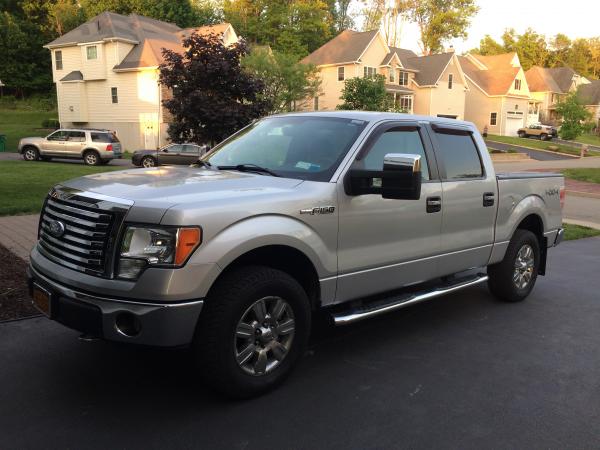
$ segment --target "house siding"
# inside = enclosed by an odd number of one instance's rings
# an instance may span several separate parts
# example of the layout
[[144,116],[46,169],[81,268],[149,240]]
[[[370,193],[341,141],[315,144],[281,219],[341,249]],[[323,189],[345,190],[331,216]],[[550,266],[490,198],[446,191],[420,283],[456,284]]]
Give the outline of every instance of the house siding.
[[[429,110],[423,114],[434,116],[441,115],[453,115],[462,120],[465,116],[465,86],[461,77],[460,69],[454,58],[450,62],[440,78],[435,88],[431,89],[431,100]],[[453,74],[453,86],[451,90],[448,87],[449,74]],[[420,91],[415,96],[420,96]]]
[[[501,118],[503,113],[502,97],[489,97],[471,82],[470,88],[465,101],[465,120],[473,122],[481,133],[487,125],[488,133],[493,134],[502,134],[502,122]],[[492,112],[497,112],[497,120],[496,125],[490,125],[490,117]]]

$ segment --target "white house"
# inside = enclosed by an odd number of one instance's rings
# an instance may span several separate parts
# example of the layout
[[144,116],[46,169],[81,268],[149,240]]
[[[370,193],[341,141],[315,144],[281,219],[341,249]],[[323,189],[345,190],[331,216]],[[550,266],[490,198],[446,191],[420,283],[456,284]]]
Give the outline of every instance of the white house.
[[226,45],[237,42],[238,38],[232,26],[227,23],[197,28],[181,29],[176,25],[133,14],[127,16],[106,12],[101,14],[46,45],[51,52],[53,72],[53,80],[56,84],[59,119],[62,127],[94,127],[115,130],[125,149],[156,148],[167,142],[168,113],[162,106],[161,100],[170,93],[158,83],[159,73],[158,66],[163,62],[162,53],[163,48],[180,52],[184,50],[181,43],[184,38],[194,32],[205,34],[213,33],[221,36]]

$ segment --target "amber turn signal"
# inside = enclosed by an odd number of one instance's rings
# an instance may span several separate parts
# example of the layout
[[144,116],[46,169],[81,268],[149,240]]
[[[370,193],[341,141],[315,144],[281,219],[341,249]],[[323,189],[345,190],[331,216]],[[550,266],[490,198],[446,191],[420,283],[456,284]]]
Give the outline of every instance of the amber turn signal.
[[177,236],[177,246],[175,256],[175,265],[182,265],[186,261],[189,256],[197,247],[201,243],[202,235],[201,229],[197,228],[179,228]]

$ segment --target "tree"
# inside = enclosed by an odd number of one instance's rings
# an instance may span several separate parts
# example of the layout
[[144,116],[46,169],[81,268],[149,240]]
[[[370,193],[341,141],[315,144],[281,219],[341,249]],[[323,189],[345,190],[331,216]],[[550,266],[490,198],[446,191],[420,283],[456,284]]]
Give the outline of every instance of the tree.
[[322,0],[225,0],[223,6],[224,18],[234,26],[238,33],[251,43],[270,46],[276,50],[301,57],[315,50],[330,39],[332,27],[332,17],[327,3]]
[[486,35],[480,40],[480,44],[479,48],[473,49],[472,52],[483,55],[495,55],[505,53],[506,51],[503,45],[494,40],[490,35]]
[[53,3],[49,3],[48,8],[48,18],[51,26],[56,35],[60,36],[77,27],[85,21],[84,11],[75,0],[57,0]]
[[556,107],[556,112],[561,116],[563,121],[560,130],[560,136],[564,139],[572,140],[579,136],[583,133],[585,128],[584,125],[585,121],[589,120],[591,116],[590,112],[583,105],[576,93],[571,93],[566,98],[566,99],[558,103]]
[[[213,16],[218,16],[218,14],[207,14],[214,5],[206,1],[194,3],[190,0],[79,0],[87,18],[91,18],[103,12],[108,11],[126,15],[133,13],[176,24],[181,27],[187,27],[198,26],[212,23]],[[203,23],[202,19],[208,21]]]
[[164,63],[160,67],[160,83],[172,90],[173,97],[162,102],[174,117],[167,130],[172,141],[176,142],[189,141],[214,143],[220,141],[248,124],[253,120],[266,114],[271,108],[267,100],[259,98],[265,84],[241,67],[241,59],[248,54],[248,46],[242,41],[227,47],[217,35],[204,36],[194,33],[183,41],[183,45],[186,50],[183,54],[163,48]]
[[321,82],[318,77],[318,72],[315,66],[300,63],[295,56],[275,51],[271,51],[267,48],[257,47],[248,55],[243,58],[242,63],[243,67],[256,77],[264,81],[265,87],[261,97],[267,100],[271,105],[271,113],[292,111],[296,102],[316,96]]
[[537,33],[529,27],[521,36],[520,34],[514,43],[514,49],[517,53],[522,66],[525,71],[535,65],[540,66],[545,66],[548,58],[549,54],[544,36]]
[[442,51],[445,42],[453,38],[466,38],[471,19],[479,10],[474,0],[405,0],[403,7],[404,13],[409,20],[419,26],[421,51],[427,55]]
[[357,77],[346,79],[344,83],[341,99],[343,103],[337,106],[337,109],[344,110],[384,111],[389,109],[389,102],[385,86],[385,76],[378,74],[373,77],[369,77],[361,78]]

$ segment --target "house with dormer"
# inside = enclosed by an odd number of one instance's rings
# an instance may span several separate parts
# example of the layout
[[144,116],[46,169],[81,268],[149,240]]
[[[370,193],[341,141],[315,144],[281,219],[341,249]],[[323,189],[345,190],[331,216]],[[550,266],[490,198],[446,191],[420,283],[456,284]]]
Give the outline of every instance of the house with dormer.
[[53,80],[56,85],[59,120],[62,127],[90,127],[114,130],[126,149],[155,148],[166,144],[169,114],[162,106],[162,101],[171,94],[159,84],[159,65],[163,62],[162,48],[183,53],[182,40],[194,32],[205,34],[213,33],[221,37],[226,45],[237,42],[238,38],[232,26],[227,23],[196,28],[182,29],[175,25],[135,14],[126,16],[106,11],[44,46],[51,51]]
[[577,91],[578,87],[590,83],[586,78],[578,74],[569,67],[546,68],[534,66],[525,73],[529,87],[531,96],[539,104],[539,120],[545,123],[558,125],[560,118],[556,111],[556,107],[559,102],[564,100],[571,92]]
[[388,46],[380,31],[357,32],[352,30],[346,30],[303,59],[302,62],[313,64],[317,67],[321,81],[321,90],[318,96],[307,100],[301,108],[308,110],[334,110],[342,101],[340,100],[345,80],[354,77],[367,77],[377,74],[383,75],[386,80],[385,87],[396,108],[410,113],[464,119],[465,97],[468,86],[457,57],[453,52],[427,56],[419,56],[410,50]]
[[504,54],[484,56],[472,54],[458,57],[469,88],[466,94],[465,111],[465,119],[474,123],[482,131],[487,128],[488,133],[501,135],[516,136],[518,129],[526,125],[530,108],[531,98],[525,74],[516,53],[508,53]]

